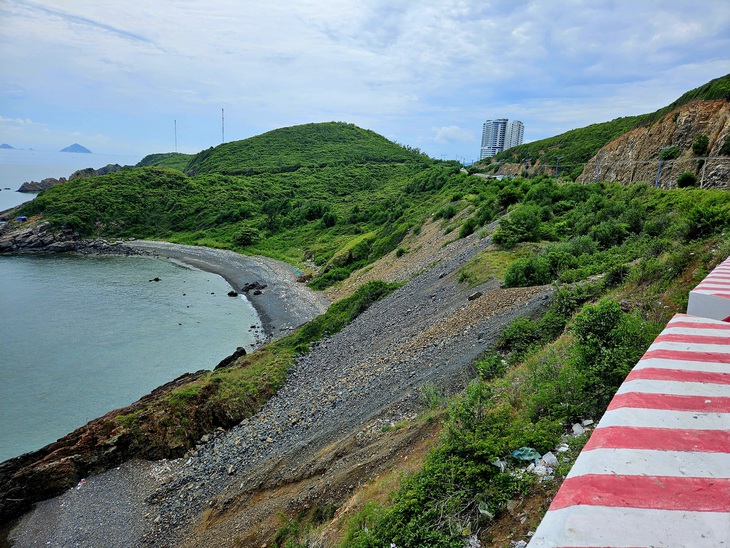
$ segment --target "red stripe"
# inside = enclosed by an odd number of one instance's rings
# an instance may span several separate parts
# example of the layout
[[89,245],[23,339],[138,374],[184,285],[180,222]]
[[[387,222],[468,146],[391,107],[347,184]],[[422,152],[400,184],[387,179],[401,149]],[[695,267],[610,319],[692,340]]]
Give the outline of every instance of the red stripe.
[[654,368],[643,368],[639,369],[635,369],[627,376],[626,381],[642,379],[688,382],[694,382],[718,384],[730,384],[730,373],[681,370]]
[[723,363],[730,364],[730,353],[709,352],[656,349],[647,351],[641,359],[645,359],[658,358],[672,360],[698,362],[704,362]]
[[704,344],[730,345],[730,336],[714,336],[698,334],[668,333],[661,333],[653,342],[660,342],[664,341],[671,342]]
[[591,475],[566,478],[551,505],[549,510],[557,510],[571,506],[581,505],[687,511],[716,512],[730,512],[730,478],[704,478],[684,477]]
[[730,330],[730,326],[725,325],[716,323],[692,322],[674,321],[676,322],[671,322],[667,325],[667,329],[676,327],[683,328],[698,329],[696,330],[705,329],[709,329]]
[[609,405],[608,410],[623,408],[638,408],[662,410],[707,412],[730,413],[730,397],[713,397],[678,395],[655,394],[636,392],[616,394]]
[[611,426],[612,427],[599,427],[592,434],[583,451],[606,448],[669,451],[701,452],[710,453],[730,453],[730,431],[724,430],[694,430],[663,428]]

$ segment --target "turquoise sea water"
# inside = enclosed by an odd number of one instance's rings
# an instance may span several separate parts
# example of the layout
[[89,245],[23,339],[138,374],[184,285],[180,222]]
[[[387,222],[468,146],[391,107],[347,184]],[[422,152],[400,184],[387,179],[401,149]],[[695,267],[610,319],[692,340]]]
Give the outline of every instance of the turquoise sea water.
[[252,325],[259,326],[258,317],[248,300],[226,296],[230,288],[221,277],[164,260],[139,257],[88,257],[66,254],[50,256],[0,256],[0,454],[0,461],[42,447],[109,411],[132,403],[148,392],[186,372],[212,368],[238,347],[256,344]]

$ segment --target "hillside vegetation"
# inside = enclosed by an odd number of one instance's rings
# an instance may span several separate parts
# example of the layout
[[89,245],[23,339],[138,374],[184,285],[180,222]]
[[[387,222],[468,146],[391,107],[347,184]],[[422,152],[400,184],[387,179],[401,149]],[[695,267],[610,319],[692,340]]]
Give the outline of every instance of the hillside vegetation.
[[[556,487],[519,471],[523,465],[511,452],[526,445],[544,454],[565,439],[575,455],[587,437],[564,437],[573,420],[599,419],[619,384],[669,318],[686,309],[688,291],[730,253],[730,193],[696,188],[663,190],[648,184],[568,183],[545,177],[490,180],[463,173],[457,163],[432,161],[419,152],[348,124],[328,123],[287,128],[204,151],[188,161],[183,170],[150,165],[56,186],[22,207],[19,214],[37,216],[85,236],[154,238],[259,253],[283,259],[315,274],[309,286],[319,290],[339,283],[356,270],[377,269],[377,261],[387,255],[406,262],[419,245],[421,226],[433,220],[450,239],[492,237],[492,244],[461,269],[454,283],[475,287],[496,277],[507,288],[556,284],[554,300],[542,317],[521,317],[505,329],[495,347],[487,349],[473,365],[473,379],[462,393],[447,399],[436,384],[421,386],[422,422],[443,426],[443,435],[414,473],[400,477],[395,466],[386,493],[375,484],[368,487],[372,498],[353,503],[333,522],[333,507],[324,518],[321,507],[282,517],[282,527],[272,545],[294,547],[315,546],[319,534],[345,546],[369,547],[396,546],[460,547],[474,535],[484,544],[497,541],[495,524],[510,517],[510,506],[536,496],[545,502]],[[193,444],[198,433],[190,424],[190,403],[213,418],[221,411],[252,412],[282,383],[296,356],[308,351],[311,343],[337,330],[396,286],[372,282],[290,337],[266,346],[233,366],[215,371],[167,396],[169,431],[182,433],[173,443]],[[617,119],[504,152],[511,161],[584,162],[608,141],[651,119],[651,115]],[[728,76],[688,93],[677,101],[726,96]],[[148,432],[144,414],[115,417],[120,426],[133,433]],[[516,520],[509,538],[520,538],[540,515],[525,523]],[[569,464],[556,469],[557,482],[568,473]],[[164,156],[147,162],[179,161],[183,158]]]
[[725,99],[730,101],[730,74],[711,81],[686,93],[669,105],[649,114],[619,118],[603,123],[593,124],[583,128],[574,129],[559,135],[511,148],[482,163],[492,164],[494,169],[501,162],[525,164],[531,166],[538,164],[550,166],[561,165],[566,167],[561,172],[568,178],[575,180],[581,173],[584,165],[606,144],[635,128],[647,126],[660,119],[668,112],[694,101]]

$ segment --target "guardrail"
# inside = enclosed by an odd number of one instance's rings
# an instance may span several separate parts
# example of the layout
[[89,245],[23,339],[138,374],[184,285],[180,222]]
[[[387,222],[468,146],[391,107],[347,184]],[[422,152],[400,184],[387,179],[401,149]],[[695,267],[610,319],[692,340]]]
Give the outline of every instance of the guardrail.
[[675,315],[624,381],[575,463],[530,542],[528,547],[636,547],[641,546],[707,548],[730,546],[730,260],[725,260],[690,293],[688,313]]

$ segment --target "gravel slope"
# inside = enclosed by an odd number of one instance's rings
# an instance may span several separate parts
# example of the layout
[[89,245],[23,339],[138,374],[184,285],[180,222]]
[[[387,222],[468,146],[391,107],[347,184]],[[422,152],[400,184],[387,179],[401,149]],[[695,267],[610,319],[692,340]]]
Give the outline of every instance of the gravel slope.
[[[361,465],[356,460],[366,458],[369,443],[377,442],[379,425],[411,416],[419,409],[418,388],[430,380],[455,389],[465,383],[469,363],[494,341],[503,327],[519,315],[534,312],[546,305],[552,288],[500,289],[494,281],[474,289],[455,283],[459,268],[490,241],[474,236],[459,242],[454,255],[418,276],[390,296],[377,303],[340,332],[317,345],[310,354],[300,358],[283,388],[258,414],[201,445],[186,458],[168,464],[164,477],[154,480],[155,463],[136,463],[118,470],[109,471],[81,487],[77,493],[88,493],[88,503],[83,503],[73,491],[38,507],[13,533],[20,546],[34,545],[113,546],[212,546],[247,545],[243,540],[279,511],[286,510],[285,501],[259,495],[289,486],[308,490],[291,495],[301,501],[337,497],[333,484],[337,470]],[[91,503],[94,498],[110,502],[101,508]],[[471,301],[468,296],[478,290],[484,295]]]

